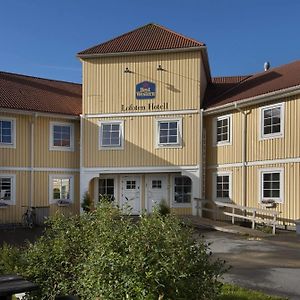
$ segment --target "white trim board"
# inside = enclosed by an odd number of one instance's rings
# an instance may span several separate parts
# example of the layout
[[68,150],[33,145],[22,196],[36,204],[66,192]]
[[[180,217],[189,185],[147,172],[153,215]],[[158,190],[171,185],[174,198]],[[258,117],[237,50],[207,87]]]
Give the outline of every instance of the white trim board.
[[26,115],[30,115],[38,117],[48,117],[62,119],[79,120],[80,118],[80,116],[70,115],[55,113],[49,113],[37,111],[33,111],[21,110],[15,109],[1,108],[1,113],[15,114]]
[[[245,166],[255,166],[270,165],[277,164],[296,163],[300,163],[300,157],[294,157],[296,158],[290,158],[273,160],[255,161],[247,162],[246,161]],[[222,164],[214,165],[210,165],[206,168],[209,169],[218,169],[225,168],[242,167],[243,165],[242,161],[237,163]]]
[[162,116],[167,115],[172,115],[191,114],[198,114],[200,110],[196,109],[188,109],[186,110],[181,110],[165,111],[145,112],[135,112],[121,113],[117,113],[97,114],[86,114],[83,116],[87,119],[92,118],[102,118],[119,117],[123,117],[142,116],[153,116],[158,115]]
[[78,169],[74,168],[52,168],[34,167],[35,168],[27,167],[0,167],[0,171],[28,171],[45,172],[78,172],[80,171],[79,167]]
[[91,172],[96,173],[108,174],[112,173],[119,174],[126,173],[124,174],[135,173],[157,173],[180,172],[183,170],[190,170],[192,171],[200,169],[199,168],[198,164],[197,166],[171,166],[163,167],[165,166],[159,167],[120,167],[106,168],[102,167],[96,168],[82,168],[80,172],[87,173]]

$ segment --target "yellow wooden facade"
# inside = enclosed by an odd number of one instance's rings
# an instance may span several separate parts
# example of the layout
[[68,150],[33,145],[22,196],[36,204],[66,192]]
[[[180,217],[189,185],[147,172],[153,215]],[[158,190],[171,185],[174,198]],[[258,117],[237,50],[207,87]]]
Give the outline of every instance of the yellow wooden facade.
[[[298,197],[300,190],[299,182],[300,174],[300,137],[298,133],[298,129],[300,124],[300,96],[298,95],[262,103],[257,105],[243,107],[242,111],[246,113],[247,124],[246,143],[245,175],[246,189],[245,203],[244,203],[242,190],[243,180],[243,172],[242,168],[243,160],[243,113],[237,110],[233,110],[220,113],[216,111],[212,114],[209,114],[204,117],[204,125],[206,132],[206,186],[206,199],[214,199],[214,191],[215,187],[214,174],[219,173],[227,173],[231,174],[231,200],[238,205],[245,205],[249,207],[265,208],[261,201],[261,185],[260,170],[282,170],[283,174],[283,203],[277,203],[275,207],[271,209],[280,212],[279,218],[283,224],[291,224],[295,220],[300,218],[300,213]],[[281,137],[277,137],[264,139],[261,138],[261,109],[273,104],[282,104],[283,110],[283,133]],[[214,122],[218,116],[230,115],[232,118],[232,139],[230,145],[216,146],[214,142]]]
[[[115,187],[115,197],[118,203],[121,204],[122,191],[121,177],[125,175],[135,174],[140,182],[140,211],[147,209],[147,185],[145,181],[148,176],[154,175],[163,177],[166,173],[168,177],[168,193],[163,197],[176,213],[183,214],[191,214],[194,206],[193,200],[187,205],[172,207],[171,192],[174,183],[170,178],[171,174],[188,175],[187,169],[192,169],[194,190],[193,195],[198,197],[199,193],[201,153],[200,135],[194,133],[201,131],[201,103],[206,89],[207,81],[201,50],[154,53],[141,55],[107,56],[82,59],[83,71],[83,105],[82,128],[82,167],[90,183],[82,187],[82,191],[89,189],[94,196],[96,203],[98,197],[94,191],[97,184],[97,178],[103,174],[114,179],[117,183]],[[121,121],[123,125],[123,135],[124,143],[122,149],[102,149],[99,145],[99,123],[111,121]],[[157,120],[180,120],[181,126],[181,144],[177,147],[157,147]],[[156,94],[154,99],[146,100],[136,100],[136,85],[144,81],[148,81],[154,83],[156,87]]]
[[[74,214],[79,213],[80,209],[79,188],[79,153],[80,127],[79,118],[76,119],[62,118],[50,114],[47,116],[31,113],[27,114],[0,112],[0,120],[2,117],[14,120],[15,134],[16,139],[15,143],[15,147],[0,147],[0,176],[12,175],[14,178],[13,191],[15,196],[14,205],[9,205],[4,207],[0,207],[0,223],[20,223],[23,215],[29,205],[38,209],[43,209],[42,214],[49,215],[54,215],[56,211],[66,214]],[[73,177],[73,185],[74,197],[71,204],[65,207],[60,207],[56,204],[50,203],[49,199],[50,195],[50,176],[64,175]],[[74,151],[55,151],[50,149],[50,126],[51,122],[70,124],[74,125]],[[30,149],[33,143],[33,150]]]

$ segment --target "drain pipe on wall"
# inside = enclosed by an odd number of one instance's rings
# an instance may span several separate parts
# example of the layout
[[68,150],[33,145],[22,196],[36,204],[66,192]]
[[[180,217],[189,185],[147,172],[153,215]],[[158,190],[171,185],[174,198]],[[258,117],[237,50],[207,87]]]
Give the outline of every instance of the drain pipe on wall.
[[251,112],[249,111],[245,111],[238,107],[237,103],[235,103],[235,109],[240,112],[241,112],[243,116],[242,133],[242,205],[245,206],[247,205],[247,201],[246,188],[247,184],[246,179],[246,153],[247,149],[246,145],[247,141],[247,115]]
[[31,138],[30,153],[30,194],[28,204],[29,207],[31,207],[33,202],[34,178],[34,127],[37,116],[36,112],[35,114],[32,115],[32,119],[30,123]]

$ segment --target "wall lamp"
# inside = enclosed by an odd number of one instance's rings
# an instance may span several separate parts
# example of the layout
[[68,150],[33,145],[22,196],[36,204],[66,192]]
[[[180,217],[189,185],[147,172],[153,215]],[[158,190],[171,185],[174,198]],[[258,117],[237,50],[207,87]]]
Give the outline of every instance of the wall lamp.
[[131,70],[130,71],[128,67],[126,67],[124,71],[124,73],[133,73]]
[[163,69],[161,65],[158,65],[157,70],[158,71],[165,71],[165,69]]

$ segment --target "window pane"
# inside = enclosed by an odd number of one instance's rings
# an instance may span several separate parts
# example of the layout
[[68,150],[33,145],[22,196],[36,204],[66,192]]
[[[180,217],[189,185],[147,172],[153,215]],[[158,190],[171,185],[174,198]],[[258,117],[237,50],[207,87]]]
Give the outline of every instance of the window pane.
[[177,143],[177,136],[170,136],[169,139],[169,143]]
[[160,125],[160,129],[168,129],[168,123],[162,123],[161,121]]
[[177,129],[177,122],[170,122],[169,124],[169,128],[172,129]]
[[179,176],[174,178],[174,195],[175,193],[174,201],[178,203],[190,203],[191,201],[191,195],[192,187],[192,183],[190,178],[185,176]]

